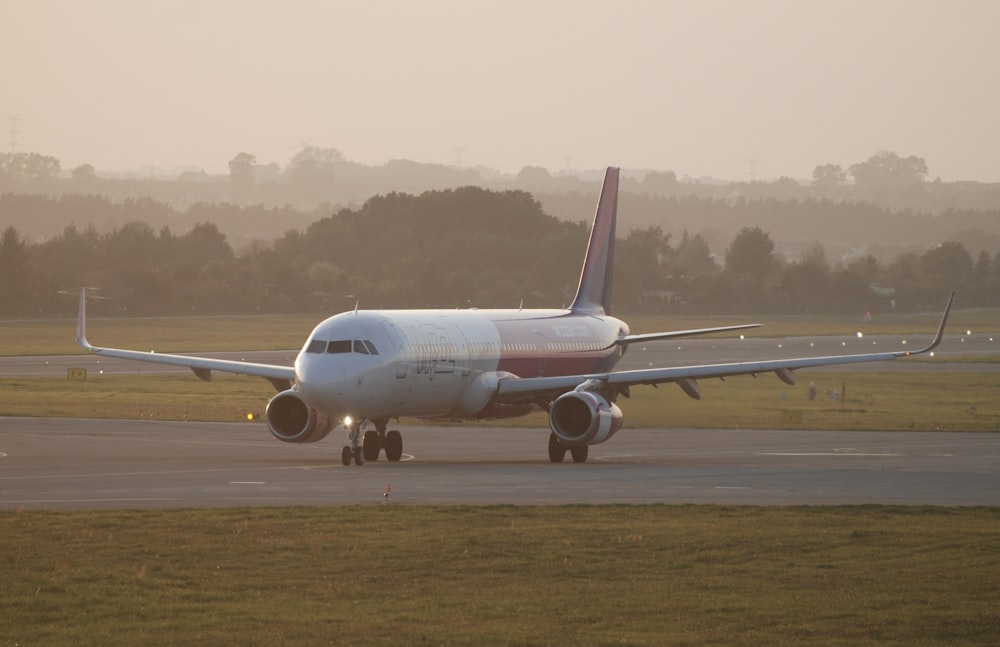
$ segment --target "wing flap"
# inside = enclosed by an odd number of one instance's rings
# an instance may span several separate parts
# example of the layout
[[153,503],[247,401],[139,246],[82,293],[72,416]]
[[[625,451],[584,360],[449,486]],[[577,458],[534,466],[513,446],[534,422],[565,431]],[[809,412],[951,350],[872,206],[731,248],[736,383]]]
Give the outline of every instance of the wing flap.
[[623,336],[617,342],[622,345],[627,345],[635,343],[663,340],[710,334],[716,333],[729,332],[760,327],[763,324],[753,323],[719,327],[662,332],[631,335]]

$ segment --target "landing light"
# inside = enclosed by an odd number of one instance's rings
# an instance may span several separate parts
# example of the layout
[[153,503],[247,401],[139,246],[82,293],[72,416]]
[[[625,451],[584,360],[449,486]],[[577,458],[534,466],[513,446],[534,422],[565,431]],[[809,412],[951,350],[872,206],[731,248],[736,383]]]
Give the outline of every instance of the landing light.
[[349,427],[353,424],[353,420],[351,416],[345,416],[343,420],[343,424],[345,427]]
[[859,339],[863,338],[863,332],[859,331],[855,334],[857,334],[857,338]]

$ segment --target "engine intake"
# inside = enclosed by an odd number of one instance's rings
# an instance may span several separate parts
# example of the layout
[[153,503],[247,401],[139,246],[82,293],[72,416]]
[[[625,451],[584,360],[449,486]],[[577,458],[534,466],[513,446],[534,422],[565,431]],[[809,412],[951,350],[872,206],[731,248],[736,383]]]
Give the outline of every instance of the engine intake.
[[266,410],[266,420],[270,433],[280,441],[292,443],[310,443],[318,441],[326,437],[336,424],[329,414],[317,411],[308,405],[297,390],[293,388],[277,394],[268,402]]
[[599,394],[589,391],[572,391],[562,395],[554,401],[550,408],[549,415],[550,428],[563,445],[570,447],[597,444],[606,441],[620,429],[622,422],[622,412],[616,404],[610,403]]

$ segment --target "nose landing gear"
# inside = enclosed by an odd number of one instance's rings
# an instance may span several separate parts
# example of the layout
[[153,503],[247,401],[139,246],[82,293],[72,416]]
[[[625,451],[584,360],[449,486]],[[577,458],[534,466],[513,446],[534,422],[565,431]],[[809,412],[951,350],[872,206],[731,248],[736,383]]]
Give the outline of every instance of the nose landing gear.
[[351,421],[348,437],[350,445],[345,445],[342,450],[342,462],[344,466],[350,466],[352,459],[359,466],[364,464],[365,460],[365,453],[361,441],[361,428],[363,420]]
[[363,465],[365,461],[377,461],[380,454],[384,449],[386,459],[391,462],[397,462],[401,459],[403,452],[403,444],[401,433],[397,430],[387,430],[388,418],[381,418],[370,421],[375,425],[375,429],[366,431],[362,435],[361,428],[367,420],[353,421],[350,426],[348,438],[351,445],[345,445],[342,450],[342,462],[344,466],[349,466],[352,461],[357,465]]

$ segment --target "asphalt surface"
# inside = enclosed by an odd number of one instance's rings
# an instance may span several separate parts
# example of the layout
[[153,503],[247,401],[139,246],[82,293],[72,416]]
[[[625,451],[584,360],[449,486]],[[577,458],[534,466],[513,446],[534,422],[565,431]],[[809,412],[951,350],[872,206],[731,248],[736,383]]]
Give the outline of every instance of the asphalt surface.
[[624,430],[606,443],[592,447],[588,463],[550,464],[546,452],[547,430],[446,427],[404,428],[404,459],[396,464],[379,461],[345,468],[339,458],[344,436],[338,432],[313,445],[291,445],[272,440],[262,423],[208,423],[19,418],[0,418],[0,510],[97,509],[296,505],[551,504],[590,503],[703,503],[773,505],[809,504],[1000,505],[1000,434],[901,432],[811,432],[780,430]]

